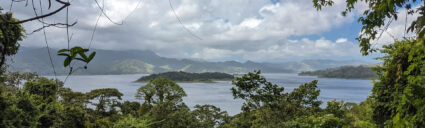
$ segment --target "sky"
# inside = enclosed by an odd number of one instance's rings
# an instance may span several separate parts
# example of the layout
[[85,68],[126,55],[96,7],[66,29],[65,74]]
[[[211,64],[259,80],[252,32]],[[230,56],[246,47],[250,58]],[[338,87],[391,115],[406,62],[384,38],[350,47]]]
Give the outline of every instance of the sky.
[[[163,57],[184,58],[212,61],[224,61],[233,60],[242,62],[249,60],[263,62],[276,62],[309,59],[323,59],[371,61],[382,54],[375,54],[368,56],[361,56],[359,45],[355,38],[360,34],[361,24],[356,20],[367,7],[365,3],[358,3],[353,11],[346,16],[340,14],[345,8],[345,0],[334,0],[335,4],[331,7],[326,7],[319,11],[314,8],[312,0],[169,0],[97,0],[100,6],[104,6],[104,13],[111,19],[109,20],[102,13],[94,0],[72,0],[68,15],[69,23],[78,22],[68,30],[71,37],[70,45],[94,49],[123,50],[151,50]],[[403,36],[405,23],[410,21],[416,16],[410,16],[405,20],[393,21],[389,28],[383,34],[379,40],[373,41],[375,47],[379,47]],[[58,49],[67,48],[66,29],[50,27],[45,29],[49,47]],[[14,3],[10,10],[10,1],[1,1],[0,6],[6,11],[11,10],[17,18],[23,19],[35,16],[31,4],[25,7],[25,2]],[[20,44],[25,47],[46,47],[43,32],[41,31],[26,36]],[[43,20],[52,23],[64,23],[66,19],[66,10]],[[34,21],[23,24],[27,34],[43,26],[40,22]],[[48,11],[46,1],[42,1],[43,13],[50,12],[60,6],[54,3]],[[92,40],[93,29],[100,14],[100,18]],[[404,17],[406,10],[399,10],[399,17]],[[39,9],[39,4],[36,0],[35,6]],[[113,23],[123,23],[121,26]]]

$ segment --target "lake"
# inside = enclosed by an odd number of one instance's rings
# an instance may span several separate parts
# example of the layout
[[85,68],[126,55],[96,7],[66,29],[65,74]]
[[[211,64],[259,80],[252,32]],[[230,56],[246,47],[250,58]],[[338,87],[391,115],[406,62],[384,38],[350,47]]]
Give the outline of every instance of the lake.
[[[319,99],[324,101],[323,107],[327,102],[335,98],[349,102],[353,102],[358,103],[365,100],[370,94],[372,88],[372,84],[370,80],[352,80],[344,79],[320,78],[309,76],[297,76],[297,74],[282,74],[262,74],[269,81],[284,87],[286,92],[292,91],[295,87],[296,88],[301,84],[313,81],[314,80],[318,80],[318,87],[321,91]],[[219,81],[216,83],[177,83],[183,88],[188,96],[183,98],[184,102],[191,108],[197,104],[211,104],[219,107],[223,110],[226,110],[230,115],[234,115],[242,111],[239,109],[241,108],[243,101],[238,99],[233,99],[233,98],[230,88],[233,86],[230,81]],[[124,94],[123,100],[138,101],[134,96],[139,87],[145,85],[145,83],[132,83],[137,79],[148,74],[140,74],[136,75],[102,75],[70,76],[64,85],[75,91],[87,92],[93,89],[104,88],[116,88]],[[66,76],[58,76],[58,79],[64,80]]]

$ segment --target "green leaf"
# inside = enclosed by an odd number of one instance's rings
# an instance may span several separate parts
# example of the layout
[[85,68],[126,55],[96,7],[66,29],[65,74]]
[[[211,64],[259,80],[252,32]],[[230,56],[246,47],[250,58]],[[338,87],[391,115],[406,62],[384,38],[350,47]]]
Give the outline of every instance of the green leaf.
[[96,54],[96,52],[92,52],[89,57],[88,60],[89,63],[95,56]]
[[76,50],[74,49],[75,50],[71,50],[70,53],[71,58],[75,58],[77,54]]
[[70,57],[70,55],[68,54],[62,53],[58,53],[60,54],[56,54],[60,56],[65,56]]
[[84,60],[88,60],[88,59],[84,52],[80,52],[78,53]]
[[67,49],[62,49],[57,52],[59,53],[70,51]]
[[66,67],[70,64],[72,60],[71,57],[67,57],[64,62],[64,67]]
[[70,50],[79,51],[83,49],[84,48],[77,46],[74,47]]

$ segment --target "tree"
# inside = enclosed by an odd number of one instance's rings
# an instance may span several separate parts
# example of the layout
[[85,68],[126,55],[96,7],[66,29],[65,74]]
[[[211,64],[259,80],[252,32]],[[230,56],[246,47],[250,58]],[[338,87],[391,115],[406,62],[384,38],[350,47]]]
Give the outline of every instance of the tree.
[[314,81],[300,85],[299,87],[294,89],[289,95],[288,100],[291,105],[291,107],[294,107],[295,111],[292,111],[294,115],[314,115],[315,113],[320,111],[320,106],[323,102],[317,99],[320,94],[320,90],[317,89],[317,85],[318,81],[314,79]]
[[[86,95],[92,105],[96,106],[96,115],[100,116],[101,117],[105,117],[110,115],[115,114],[116,110],[115,108],[120,106],[118,100],[121,100],[123,95],[123,94],[116,89],[114,88],[103,88],[101,89],[95,89],[87,93]],[[98,100],[94,102],[95,99],[97,99]]]
[[0,67],[3,67],[5,63],[7,55],[8,56],[14,55],[16,54],[18,50],[20,45],[19,45],[18,41],[21,41],[23,39],[25,30],[23,28],[20,24],[11,24],[8,22],[19,22],[19,20],[14,18],[13,17],[12,13],[2,13],[2,10],[0,10],[0,41],[1,45],[0,50]]
[[264,76],[260,76],[261,72],[262,71],[254,71],[253,73],[249,72],[250,73],[246,74],[239,78],[235,78],[235,80],[231,82],[237,87],[232,87],[232,92],[235,99],[240,98],[245,100],[245,102],[242,109],[245,111],[248,111],[257,109],[263,106],[267,106],[276,107],[279,103],[284,102],[284,98],[288,96],[284,92],[284,88],[272,83],[267,81]]
[[213,105],[197,105],[196,104],[195,109],[193,112],[196,117],[199,121],[200,122],[200,126],[198,127],[207,128],[214,128],[219,126],[225,123],[229,122],[230,118],[227,113],[226,111],[221,111],[220,108],[217,107]]
[[144,103],[153,105],[158,104],[171,102],[169,103],[180,104],[182,103],[182,97],[186,96],[186,94],[182,88],[176,83],[170,80],[163,78],[158,78],[150,81],[148,84],[141,87],[137,90],[136,97],[138,99],[144,99]]
[[[363,16],[359,17],[358,20],[362,25],[361,33],[357,39],[360,44],[362,55],[366,55],[377,50],[371,47],[371,41],[379,38],[381,34],[379,28],[386,30],[391,22],[385,22],[386,19],[394,20],[398,20],[398,13],[400,9],[406,9],[409,15],[419,15],[417,19],[412,21],[410,26],[406,32],[415,32],[418,38],[422,38],[425,33],[424,25],[425,19],[425,7],[423,4],[417,8],[412,7],[418,0],[365,0],[367,1],[359,0],[346,0],[346,10],[342,12],[344,16],[355,8],[356,3],[360,2],[364,2],[368,5],[368,9],[363,12]],[[333,6],[333,0],[313,0],[314,6],[317,10],[321,10],[325,6]]]
[[1,110],[2,115],[0,115],[1,127],[50,127],[54,126],[57,122],[61,122],[59,118],[57,118],[60,114],[61,108],[61,104],[57,100],[58,83],[43,77],[35,81],[27,81],[24,88],[9,92],[4,92],[4,88],[0,88],[0,99],[4,99],[4,101],[0,102]]
[[375,100],[376,103],[372,105],[373,111],[373,120],[380,126],[410,127],[425,126],[425,111],[421,111],[425,109],[423,105],[425,102],[425,82],[423,79],[425,75],[424,71],[425,63],[425,50],[424,39],[420,38],[415,40],[398,41],[392,44],[386,46],[380,51],[386,55],[380,59],[384,61],[382,65],[376,68],[379,81],[374,81],[371,98]]
[[189,108],[184,104],[182,98],[187,95],[182,88],[176,83],[170,80],[163,78],[158,78],[152,80],[147,84],[141,87],[137,91],[136,98],[140,99],[144,99],[144,103],[141,106],[140,114],[144,117],[150,119],[154,122],[160,122],[158,123],[152,124],[152,127],[160,127],[164,128],[173,127],[179,128],[188,127],[195,127],[199,125],[197,120],[195,116],[191,113]]
[[281,126],[290,127],[294,127],[297,125],[293,125],[294,119],[305,116],[320,114],[321,110],[320,105],[322,102],[316,99],[320,93],[316,86],[317,80],[301,85],[289,93],[285,93],[283,87],[277,85],[267,81],[264,77],[260,75],[261,71],[254,71],[256,72],[246,74],[239,78],[236,78],[232,83],[236,86],[231,89],[235,98],[240,98],[246,101],[245,102],[242,107],[243,112],[235,116],[231,122],[222,126],[225,127],[283,127]]

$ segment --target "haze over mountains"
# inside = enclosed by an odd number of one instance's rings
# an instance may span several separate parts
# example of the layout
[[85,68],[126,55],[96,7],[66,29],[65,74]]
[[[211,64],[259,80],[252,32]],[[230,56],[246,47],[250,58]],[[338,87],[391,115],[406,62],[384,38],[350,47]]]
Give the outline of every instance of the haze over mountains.
[[[180,59],[161,57],[151,51],[132,50],[120,51],[94,49],[97,53],[93,61],[89,64],[87,70],[83,69],[75,72],[74,74],[88,74],[92,75],[109,74],[147,74],[171,71],[200,72],[214,72],[237,73],[244,73],[255,70],[261,70],[266,73],[295,73],[303,71],[309,71],[329,68],[347,65],[353,65],[368,64],[367,62],[355,60],[348,61],[330,60],[305,60],[297,62],[263,63],[250,61],[242,62],[244,63],[233,61],[217,62],[213,62],[185,59]],[[9,70],[13,71],[28,72],[36,72],[42,75],[52,75],[53,71],[46,48],[37,48],[21,47],[18,54],[10,58],[11,59],[10,63]],[[58,75],[62,75],[66,74],[68,70],[63,67],[63,63],[64,57],[56,56],[57,50],[51,50],[54,65]],[[82,63],[77,63],[73,66],[76,68],[83,65]]]

